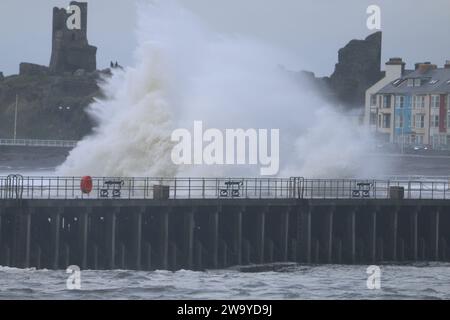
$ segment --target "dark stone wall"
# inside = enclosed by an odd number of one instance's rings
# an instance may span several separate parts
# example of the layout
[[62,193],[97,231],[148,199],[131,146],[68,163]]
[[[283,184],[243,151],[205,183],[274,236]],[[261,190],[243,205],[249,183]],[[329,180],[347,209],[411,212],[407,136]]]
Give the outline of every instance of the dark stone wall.
[[23,76],[44,76],[49,74],[49,69],[48,67],[30,63],[21,63],[20,66],[20,70],[19,74]]

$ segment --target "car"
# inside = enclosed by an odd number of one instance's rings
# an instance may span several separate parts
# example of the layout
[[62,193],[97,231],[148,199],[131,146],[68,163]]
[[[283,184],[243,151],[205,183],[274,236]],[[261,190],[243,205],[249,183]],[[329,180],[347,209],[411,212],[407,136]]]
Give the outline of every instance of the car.
[[416,145],[411,148],[415,151],[427,151],[431,149],[428,146],[424,145]]

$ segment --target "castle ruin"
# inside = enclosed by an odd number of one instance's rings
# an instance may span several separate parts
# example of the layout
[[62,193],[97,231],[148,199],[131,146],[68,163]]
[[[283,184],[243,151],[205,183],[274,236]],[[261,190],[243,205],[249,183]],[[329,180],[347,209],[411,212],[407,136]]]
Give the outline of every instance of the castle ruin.
[[70,6],[77,6],[80,10],[80,29],[69,29],[67,22],[71,17],[73,13],[64,8],[59,8],[55,7],[53,10],[53,23],[52,46],[52,52],[50,64],[50,73],[61,74],[67,72],[73,73],[78,70],[82,69],[88,72],[92,72],[96,70],[96,59],[97,47],[89,45],[87,38],[87,22],[88,4],[84,2],[71,1]]

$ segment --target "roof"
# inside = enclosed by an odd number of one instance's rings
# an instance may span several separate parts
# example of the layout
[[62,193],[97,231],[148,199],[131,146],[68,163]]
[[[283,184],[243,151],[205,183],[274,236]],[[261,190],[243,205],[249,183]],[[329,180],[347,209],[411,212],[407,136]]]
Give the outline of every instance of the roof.
[[[402,77],[399,85],[394,85],[398,79],[390,83],[377,92],[379,94],[402,94],[406,95],[419,94],[450,94],[450,69],[440,68],[427,71],[428,72],[423,73],[419,70],[411,71],[406,71]],[[407,86],[407,80],[412,78],[416,79],[419,78],[426,80],[420,87],[411,87]]]

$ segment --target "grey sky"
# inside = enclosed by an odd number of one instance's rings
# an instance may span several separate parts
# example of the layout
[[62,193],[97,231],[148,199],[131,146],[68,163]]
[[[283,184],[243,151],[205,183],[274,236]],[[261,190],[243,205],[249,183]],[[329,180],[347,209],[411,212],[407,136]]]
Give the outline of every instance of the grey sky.
[[[343,0],[339,1],[333,0],[178,0],[182,4],[193,11],[218,32],[249,35],[293,52],[298,56],[298,65],[289,67],[309,69],[320,75],[326,75],[331,73],[337,60],[337,50],[353,38],[363,38],[372,32],[366,28],[366,8],[371,4],[377,4],[382,8],[383,52],[383,61],[393,56],[402,56],[411,67],[415,61],[431,61],[441,66],[446,59],[450,59],[450,0]],[[19,63],[24,61],[48,65],[51,51],[51,20],[53,6],[66,7],[70,0],[0,0],[0,70],[6,74],[17,73]],[[98,68],[108,67],[110,60],[118,61],[124,65],[132,64],[132,54],[135,47],[134,30],[136,0],[89,0],[89,29],[88,34],[90,43],[98,47]]]

